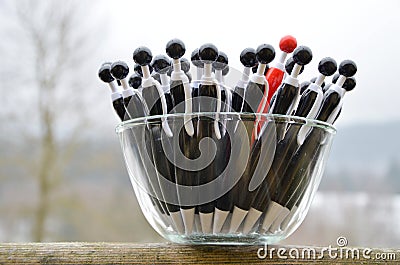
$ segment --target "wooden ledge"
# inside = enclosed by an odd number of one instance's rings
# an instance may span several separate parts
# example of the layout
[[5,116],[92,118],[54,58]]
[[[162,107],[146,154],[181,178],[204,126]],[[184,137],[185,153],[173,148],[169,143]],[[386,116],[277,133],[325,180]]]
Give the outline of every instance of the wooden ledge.
[[[400,249],[379,249],[351,248],[350,249],[359,251],[360,258],[352,258],[350,253],[347,259],[343,253],[343,258],[331,258],[327,250],[320,248],[308,247],[276,246],[268,246],[267,250],[269,254],[274,247],[271,258],[268,254],[263,260],[258,257],[265,255],[264,246],[220,246],[216,245],[202,246],[196,246],[180,245],[168,243],[164,244],[102,243],[0,243],[0,265],[9,264],[102,264],[400,264]],[[311,248],[316,250],[315,258],[307,258],[308,253]],[[363,256],[365,250],[370,258]],[[290,252],[295,258],[297,254],[299,259],[290,257]],[[300,258],[303,250],[305,259]],[[278,249],[282,250],[278,258]]]

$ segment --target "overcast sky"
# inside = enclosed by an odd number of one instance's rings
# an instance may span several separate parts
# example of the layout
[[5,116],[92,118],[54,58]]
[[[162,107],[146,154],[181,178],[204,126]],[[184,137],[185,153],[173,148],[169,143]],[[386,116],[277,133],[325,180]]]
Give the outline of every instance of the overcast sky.
[[180,38],[186,43],[188,58],[193,49],[207,42],[212,42],[220,49],[228,54],[231,67],[241,70],[239,55],[244,47],[256,47],[262,43],[270,43],[278,50],[278,44],[281,37],[290,34],[297,38],[299,45],[308,45],[312,50],[315,57],[300,78],[302,82],[316,75],[318,61],[322,58],[328,56],[335,58],[339,64],[343,59],[352,59],[358,64],[357,88],[346,95],[344,108],[338,126],[353,123],[360,123],[393,120],[400,120],[400,111],[396,111],[399,103],[400,87],[397,80],[400,58],[400,54],[397,50],[400,46],[400,1],[351,1],[345,0],[331,1],[227,1],[108,1],[106,15],[102,23],[107,24],[110,31],[107,39],[103,41],[103,47],[99,55],[99,63],[103,60],[124,59],[132,65],[132,52],[138,45],[146,45],[153,50],[153,54],[164,53],[165,45],[171,38]]

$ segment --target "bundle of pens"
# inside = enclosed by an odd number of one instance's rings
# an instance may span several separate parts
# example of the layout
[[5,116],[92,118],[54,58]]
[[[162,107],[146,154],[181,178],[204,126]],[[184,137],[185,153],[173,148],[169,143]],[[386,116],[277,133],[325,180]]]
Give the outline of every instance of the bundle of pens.
[[[122,122],[117,129],[131,181],[143,212],[149,222],[161,235],[175,242],[194,243],[245,243],[274,242],[290,235],[300,224],[304,218],[319,184],[335,131],[332,125],[340,114],[345,93],[355,87],[354,75],[358,69],[353,61],[345,60],[337,67],[335,60],[329,57],[323,58],[318,65],[319,76],[300,84],[298,76],[312,59],[312,52],[307,46],[298,46],[295,37],[285,35],[279,43],[281,54],[272,67],[267,66],[275,59],[275,50],[270,44],[261,44],[257,49],[245,48],[240,55],[240,61],[244,67],[241,77],[234,88],[229,87],[224,80],[229,71],[227,55],[212,44],[205,44],[191,53],[191,63],[183,57],[186,51],[184,43],[176,38],[166,44],[166,55],[153,56],[147,47],[139,47],[133,52],[134,72],[128,79],[129,67],[125,62],[104,63],[99,70],[99,78],[110,85],[112,92],[112,102],[115,110]],[[192,81],[190,70],[192,62],[197,78]],[[325,78],[333,75],[332,82],[325,84]]]

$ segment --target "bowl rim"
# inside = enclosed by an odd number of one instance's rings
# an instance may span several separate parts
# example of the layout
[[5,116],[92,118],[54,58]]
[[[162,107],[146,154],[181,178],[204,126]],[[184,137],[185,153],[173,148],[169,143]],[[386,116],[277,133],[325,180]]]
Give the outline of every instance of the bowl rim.
[[[297,123],[311,127],[319,128],[331,134],[336,134],[337,130],[335,126],[326,122],[322,121],[298,116],[290,115],[275,114],[265,113],[257,113],[235,112],[218,112],[220,117],[227,116],[240,116],[242,120],[244,116],[245,117],[250,117],[254,118],[254,114],[259,118],[263,117],[268,118],[279,119],[288,121],[290,123]],[[215,116],[217,112],[194,112],[190,113],[173,113],[162,115],[158,115],[148,116],[136,118],[121,122],[116,126],[115,131],[118,134],[122,132],[135,126],[148,124],[152,122],[157,122],[162,118],[166,118],[166,119],[174,117],[182,117],[188,115],[193,117],[201,115],[206,116]]]

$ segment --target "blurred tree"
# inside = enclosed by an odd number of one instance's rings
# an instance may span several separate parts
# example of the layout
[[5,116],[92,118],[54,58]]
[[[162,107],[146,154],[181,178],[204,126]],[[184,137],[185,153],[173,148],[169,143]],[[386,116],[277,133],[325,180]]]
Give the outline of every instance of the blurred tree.
[[7,94],[12,99],[5,115],[10,120],[20,119],[17,126],[22,126],[16,131],[21,132],[16,138],[21,142],[33,144],[34,150],[27,148],[32,154],[29,161],[18,161],[18,166],[29,168],[27,171],[33,176],[38,189],[35,210],[33,215],[32,240],[37,241],[44,241],[46,234],[46,224],[52,205],[52,197],[56,192],[62,178],[63,168],[74,153],[83,124],[87,124],[86,113],[87,98],[84,91],[88,59],[86,55],[91,53],[95,47],[94,43],[90,41],[90,29],[85,20],[89,15],[86,9],[82,15],[83,7],[78,1],[53,1],[49,0],[35,1],[21,1],[2,3],[6,8],[2,10],[9,19],[7,51],[13,55],[8,54],[9,61],[2,68],[2,81],[7,78],[16,82],[6,82],[2,90],[2,94],[13,91],[14,95]]

